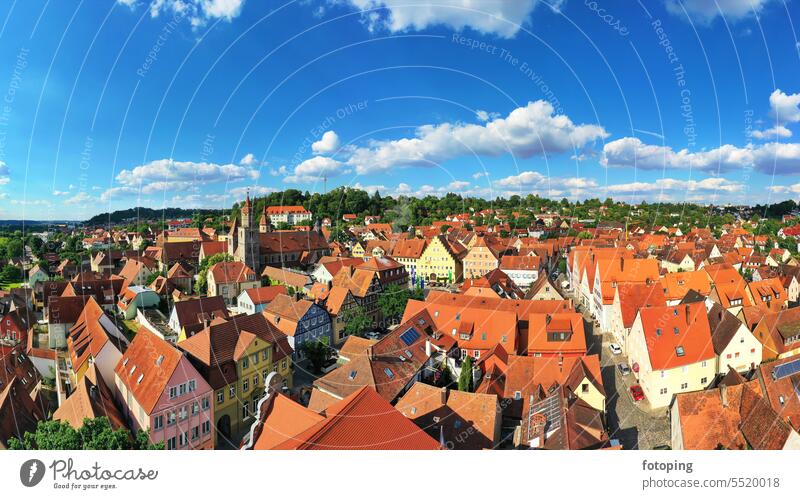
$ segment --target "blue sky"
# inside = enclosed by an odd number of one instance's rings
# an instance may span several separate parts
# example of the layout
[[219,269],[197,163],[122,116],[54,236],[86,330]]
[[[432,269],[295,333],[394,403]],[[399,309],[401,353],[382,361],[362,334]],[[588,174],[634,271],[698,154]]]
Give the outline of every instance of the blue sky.
[[798,0],[513,1],[489,0],[139,0],[53,1],[2,1],[0,12],[0,218],[83,219],[102,211],[138,206],[227,208],[250,188],[256,195],[290,187],[313,192],[346,184],[393,195],[456,192],[487,197],[532,193],[557,198],[613,197],[625,200],[754,203],[797,198],[800,193],[800,10]]

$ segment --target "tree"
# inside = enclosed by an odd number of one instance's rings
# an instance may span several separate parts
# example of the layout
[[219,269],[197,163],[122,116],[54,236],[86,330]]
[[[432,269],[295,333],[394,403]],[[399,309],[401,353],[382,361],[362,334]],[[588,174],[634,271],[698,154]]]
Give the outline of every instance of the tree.
[[204,258],[200,264],[198,271],[197,281],[195,283],[195,291],[199,294],[204,294],[207,289],[207,270],[217,263],[227,261],[233,261],[233,256],[227,253],[218,253],[205,258]]
[[462,363],[460,375],[458,379],[458,391],[472,392],[474,388],[473,383],[473,372],[472,365],[473,367],[473,362],[471,357],[467,356]]
[[361,307],[356,307],[345,311],[343,317],[344,325],[343,332],[345,336],[356,335],[362,335],[372,324],[372,322]]
[[311,364],[312,368],[315,372],[320,372],[330,357],[330,349],[327,336],[313,341],[304,342],[300,347],[301,351]]
[[13,437],[8,441],[9,449],[16,450],[157,450],[165,448],[163,443],[151,444],[147,433],[140,430],[134,438],[125,428],[113,429],[108,418],[103,416],[93,419],[85,418],[80,429],[76,430],[66,422],[60,421],[39,421],[36,430],[32,433],[27,431],[22,440]]
[[411,289],[401,287],[393,283],[379,296],[378,305],[384,317],[390,320],[399,319],[405,311],[406,305],[409,299],[423,300],[422,291],[417,288]]
[[0,272],[0,279],[4,282],[16,282],[22,279],[22,274],[21,270],[17,267],[9,264],[4,266]]

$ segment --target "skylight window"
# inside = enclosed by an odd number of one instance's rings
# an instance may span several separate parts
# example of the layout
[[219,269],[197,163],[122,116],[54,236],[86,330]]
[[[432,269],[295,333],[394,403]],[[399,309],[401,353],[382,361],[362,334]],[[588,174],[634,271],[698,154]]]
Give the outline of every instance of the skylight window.
[[389,368],[385,368],[384,371],[387,376],[391,379],[394,379],[394,373]]
[[676,355],[679,357],[683,357],[685,354],[684,348],[681,346],[677,346],[676,349]]

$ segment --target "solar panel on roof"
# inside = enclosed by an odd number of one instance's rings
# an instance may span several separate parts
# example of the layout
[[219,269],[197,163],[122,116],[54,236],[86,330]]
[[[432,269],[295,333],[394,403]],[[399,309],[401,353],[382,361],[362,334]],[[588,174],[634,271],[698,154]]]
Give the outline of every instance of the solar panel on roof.
[[773,370],[773,378],[777,380],[787,377],[800,372],[800,359],[798,359],[775,367]]
[[412,345],[420,336],[418,332],[414,328],[410,328],[400,335],[400,339],[408,346]]

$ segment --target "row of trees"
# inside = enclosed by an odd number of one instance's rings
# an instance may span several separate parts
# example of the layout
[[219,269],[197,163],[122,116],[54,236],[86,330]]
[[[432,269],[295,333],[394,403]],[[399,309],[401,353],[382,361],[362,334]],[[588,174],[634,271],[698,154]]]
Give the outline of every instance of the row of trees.
[[13,450],[159,450],[164,448],[164,443],[152,444],[147,433],[141,430],[133,437],[127,430],[122,428],[114,429],[106,416],[92,419],[85,418],[80,429],[75,429],[67,423],[62,421],[39,421],[35,432],[26,432],[22,440],[12,437],[8,442],[8,449]]

